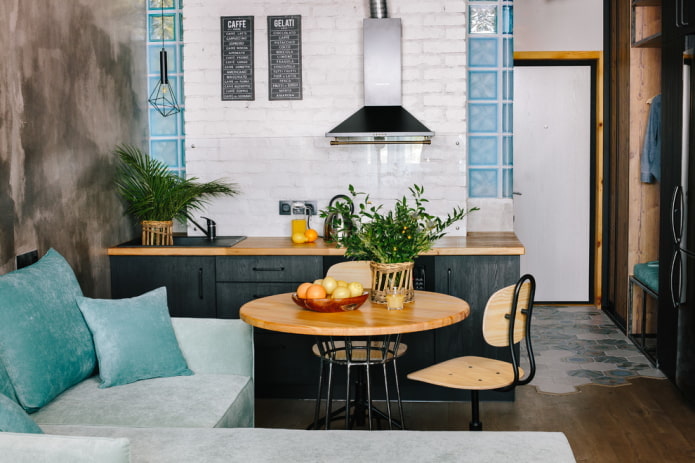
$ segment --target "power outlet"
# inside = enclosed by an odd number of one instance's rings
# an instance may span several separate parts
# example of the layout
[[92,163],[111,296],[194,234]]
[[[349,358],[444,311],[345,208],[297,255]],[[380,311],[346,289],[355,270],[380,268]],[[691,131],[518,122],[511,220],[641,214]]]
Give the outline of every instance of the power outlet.
[[298,202],[304,204],[307,210],[309,215],[317,215],[318,212],[317,207],[317,201],[307,200],[279,200],[279,215],[292,215],[292,204]]

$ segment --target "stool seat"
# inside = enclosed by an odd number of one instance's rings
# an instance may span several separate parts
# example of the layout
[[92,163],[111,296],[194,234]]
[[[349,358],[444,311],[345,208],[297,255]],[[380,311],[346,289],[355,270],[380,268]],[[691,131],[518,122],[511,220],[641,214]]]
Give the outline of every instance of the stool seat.
[[[397,351],[394,352],[395,348],[395,343],[391,341],[387,349],[383,349],[384,342],[371,342],[370,349],[369,361],[373,363],[380,363],[384,360],[383,355],[386,350],[386,361],[392,360],[394,357],[401,357],[407,350],[407,345],[403,343],[399,343]],[[345,361],[347,358],[347,350],[344,341],[335,341],[332,346],[326,346],[326,351],[323,357],[328,360],[332,358],[335,361]],[[352,343],[351,352],[351,360],[354,362],[363,362],[367,361],[367,354],[366,341],[356,341]],[[312,346],[312,352],[316,357],[321,357],[320,349],[317,343]]]
[[636,264],[633,270],[634,277],[638,280],[645,286],[650,289],[655,293],[658,294],[659,290],[659,261],[651,261],[651,262]]

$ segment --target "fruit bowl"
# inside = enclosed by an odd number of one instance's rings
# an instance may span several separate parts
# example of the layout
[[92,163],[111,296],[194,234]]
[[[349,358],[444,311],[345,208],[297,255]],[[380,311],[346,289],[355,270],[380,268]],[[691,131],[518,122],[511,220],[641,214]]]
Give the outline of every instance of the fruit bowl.
[[333,312],[342,312],[355,310],[361,306],[369,297],[369,292],[365,291],[361,295],[353,297],[337,299],[326,298],[316,299],[303,299],[298,297],[296,293],[292,293],[292,300],[299,306],[305,309],[317,312],[324,312],[328,313]]

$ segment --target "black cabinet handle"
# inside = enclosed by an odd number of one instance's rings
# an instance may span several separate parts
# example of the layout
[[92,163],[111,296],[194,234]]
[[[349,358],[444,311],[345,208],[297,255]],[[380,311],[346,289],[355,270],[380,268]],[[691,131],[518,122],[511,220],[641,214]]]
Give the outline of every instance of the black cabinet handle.
[[284,271],[285,269],[285,267],[253,267],[252,270],[255,271]]
[[451,268],[448,268],[447,271],[447,294],[451,294],[451,282],[452,272]]
[[201,300],[204,298],[203,287],[203,269],[199,267],[198,274],[198,295]]
[[685,208],[683,191],[682,187],[679,185],[674,188],[672,197],[671,210],[671,228],[673,240],[677,245],[682,241],[684,215],[684,206]]

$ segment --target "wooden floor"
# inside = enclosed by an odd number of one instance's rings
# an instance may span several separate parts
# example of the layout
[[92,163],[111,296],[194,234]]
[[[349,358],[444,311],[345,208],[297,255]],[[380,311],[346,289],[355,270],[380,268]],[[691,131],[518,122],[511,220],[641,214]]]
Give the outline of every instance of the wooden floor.
[[[562,431],[568,437],[578,462],[641,462],[660,463],[695,462],[695,407],[687,403],[668,380],[639,378],[632,380],[632,384],[618,387],[591,385],[582,386],[579,393],[562,395],[537,393],[532,386],[518,388],[515,402],[481,402],[481,418],[485,431]],[[413,430],[467,430],[470,413],[470,403],[405,403],[406,428]],[[304,429],[313,418],[314,401],[257,399],[256,427]]]

